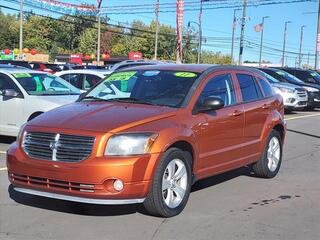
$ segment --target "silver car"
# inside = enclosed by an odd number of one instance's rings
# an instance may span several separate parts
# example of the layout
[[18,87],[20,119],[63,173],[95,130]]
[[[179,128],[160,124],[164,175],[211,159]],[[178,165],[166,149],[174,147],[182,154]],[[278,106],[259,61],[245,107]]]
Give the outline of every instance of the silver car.
[[299,86],[289,83],[281,82],[269,75],[263,72],[262,72],[273,88],[274,91],[282,96],[285,108],[286,111],[289,112],[296,109],[301,109],[307,107],[308,97],[307,91],[303,88]]

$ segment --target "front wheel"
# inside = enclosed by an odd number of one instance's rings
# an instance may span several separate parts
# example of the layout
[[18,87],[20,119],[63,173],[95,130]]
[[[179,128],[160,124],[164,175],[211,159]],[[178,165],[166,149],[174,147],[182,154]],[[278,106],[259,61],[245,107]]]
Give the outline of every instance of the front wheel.
[[148,195],[144,203],[146,210],[153,215],[165,217],[171,217],[179,214],[184,208],[187,202],[190,193],[192,172],[191,167],[192,158],[189,153],[176,148],[171,148],[165,152],[155,172],[153,182]]
[[272,178],[276,176],[280,168],[282,159],[282,140],[280,135],[278,131],[272,130],[272,131],[269,136],[267,143],[265,147],[264,152],[261,158],[258,162],[253,165],[253,169],[256,175],[260,177],[268,178]]

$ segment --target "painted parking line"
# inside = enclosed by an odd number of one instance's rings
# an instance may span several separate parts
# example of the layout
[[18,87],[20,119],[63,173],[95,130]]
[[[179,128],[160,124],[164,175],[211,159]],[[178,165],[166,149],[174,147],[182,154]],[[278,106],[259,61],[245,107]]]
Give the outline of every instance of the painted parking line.
[[312,114],[300,116],[294,117],[285,118],[286,121],[294,120],[298,119],[307,118],[311,117],[320,116],[320,113],[316,113],[318,114]]
[[6,154],[6,151],[0,151],[0,154]]
[[7,167],[2,167],[1,166],[0,171],[6,171],[7,169]]

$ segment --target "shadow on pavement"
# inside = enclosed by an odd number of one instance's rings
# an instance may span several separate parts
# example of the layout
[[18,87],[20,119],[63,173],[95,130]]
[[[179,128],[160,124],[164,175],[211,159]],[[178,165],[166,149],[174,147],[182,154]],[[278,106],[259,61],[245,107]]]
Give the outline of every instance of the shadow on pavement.
[[[138,213],[145,215],[149,215],[144,208],[142,204],[122,205],[99,205],[79,203],[48,198],[44,197],[35,196],[18,192],[13,189],[11,184],[8,189],[9,194],[11,199],[20,204],[43,209],[60,212],[74,214],[89,216],[106,216],[127,215],[131,214]],[[192,188],[192,192],[195,192],[230,180],[237,177],[242,176],[253,176],[253,174],[249,167],[245,167],[202,180],[195,183]]]
[[144,209],[142,204],[120,205],[99,205],[79,203],[67,201],[52,199],[44,197],[35,196],[18,192],[13,189],[11,184],[8,189],[9,194],[11,199],[18,203],[29,206],[49,210],[59,212],[81,215],[90,216],[110,216],[127,215],[137,213],[137,212],[145,215],[149,214]]
[[287,129],[288,132],[291,132],[307,136],[315,138],[320,138],[320,136],[312,134],[299,131],[290,129]]
[[13,143],[16,139],[15,137],[12,137],[0,135],[0,143],[9,144]]
[[206,188],[211,187],[230,180],[236,178],[240,176],[248,176],[252,177],[255,176],[250,167],[244,167],[228,172],[214,176],[201,180],[195,183],[192,187],[192,188],[191,192],[195,192]]

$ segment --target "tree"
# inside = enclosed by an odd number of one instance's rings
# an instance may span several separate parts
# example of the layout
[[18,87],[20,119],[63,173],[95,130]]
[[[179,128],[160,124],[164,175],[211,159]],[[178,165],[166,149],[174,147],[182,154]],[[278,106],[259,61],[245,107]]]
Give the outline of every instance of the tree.
[[85,31],[81,34],[80,39],[79,46],[78,50],[83,53],[94,54],[96,53],[97,39],[97,29],[95,28],[88,28],[84,30]]

